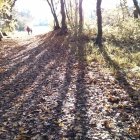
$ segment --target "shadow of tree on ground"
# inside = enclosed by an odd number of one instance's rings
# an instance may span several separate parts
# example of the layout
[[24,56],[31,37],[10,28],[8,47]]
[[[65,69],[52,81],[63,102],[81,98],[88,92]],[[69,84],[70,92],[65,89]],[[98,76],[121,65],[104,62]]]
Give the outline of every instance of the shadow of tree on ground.
[[[139,119],[137,117],[140,112],[139,107],[140,109],[140,105],[138,101],[139,99],[140,93],[131,86],[127,79],[126,73],[123,70],[116,62],[112,60],[103,46],[102,46],[98,48],[100,49],[99,50],[103,56],[103,57],[105,61],[108,66],[113,68],[115,72],[115,77],[119,85],[128,95],[130,99],[125,99],[125,97],[124,97],[119,101],[127,100],[125,101],[129,100],[130,101],[128,105],[123,107],[123,106],[118,107],[118,110],[123,110],[122,115],[120,118],[122,117],[121,121],[123,121],[127,123],[127,121],[129,122],[130,118],[130,116],[128,115],[131,111],[131,118],[133,115],[133,119],[136,121],[132,122],[135,124],[129,123],[129,131],[126,134],[125,129],[123,134],[121,134],[125,137],[126,136],[130,138],[131,138],[129,133],[133,134],[134,136],[138,138],[139,136],[139,126],[136,125],[139,124]],[[109,129],[108,131],[112,134],[113,134]],[[115,96],[120,96],[116,94]],[[134,130],[132,129],[135,129],[135,132],[133,132]],[[135,128],[131,127],[134,126],[135,126]]]
[[86,52],[85,47],[86,49],[85,42],[79,41],[74,45],[77,51],[76,53],[78,64],[77,78],[76,83],[75,103],[75,117],[72,129],[71,130],[70,129],[68,133],[71,137],[70,136],[70,140],[75,139],[83,140],[87,139],[88,140],[87,134],[88,130],[88,125],[89,125],[87,113],[88,110],[87,105],[88,91],[86,90],[86,86],[85,75],[87,63],[86,60]]
[[[2,114],[0,117],[0,139],[12,140],[14,139],[39,139],[60,140],[64,139],[73,140],[90,140],[95,135],[95,131],[102,133],[103,129],[100,130],[95,126],[96,122],[92,122],[92,117],[98,122],[98,113],[102,114],[99,118],[103,119],[102,108],[101,104],[106,103],[104,86],[108,85],[109,90],[112,90],[111,83],[105,84],[106,81],[99,71],[100,71],[99,64],[95,62],[93,67],[89,69],[86,59],[88,54],[86,50],[86,43],[82,41],[69,42],[68,37],[66,36],[56,36],[53,32],[48,35],[40,36],[34,43],[26,42],[16,55],[13,48],[13,56],[12,53],[2,60],[9,66],[6,71],[0,73],[0,114]],[[125,75],[116,63],[112,61],[105,50],[102,47],[100,50],[109,65],[113,66],[116,70],[118,83],[126,92],[130,92],[130,96],[135,91],[127,81]],[[7,64],[6,58],[10,58],[9,61]],[[101,98],[102,102],[99,102]]]
[[115,70],[116,74],[116,79],[119,83],[120,86],[126,90],[126,91],[129,95],[129,96],[133,98],[133,95],[136,91],[129,83],[126,78],[126,73],[122,70],[124,69],[121,69],[117,63],[110,58],[110,57],[104,48],[105,47],[99,47],[100,52],[103,54],[104,59],[107,64]]

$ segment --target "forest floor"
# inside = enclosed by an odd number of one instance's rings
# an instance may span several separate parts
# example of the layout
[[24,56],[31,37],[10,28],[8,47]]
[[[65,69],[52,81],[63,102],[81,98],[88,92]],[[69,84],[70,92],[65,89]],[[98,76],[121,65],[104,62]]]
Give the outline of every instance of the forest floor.
[[[0,42],[0,140],[140,140],[140,104],[139,89],[134,89],[127,80],[124,73],[117,71],[117,76],[115,76],[110,72],[103,71],[102,65],[95,61],[88,63],[86,59],[87,52],[86,51],[86,42],[71,41],[68,36],[56,36],[56,32],[51,32],[47,34],[35,36],[25,40],[17,39],[19,40],[10,39],[4,40]],[[106,52],[102,50],[104,53],[106,61],[111,61]],[[134,83],[140,82],[137,78]]]

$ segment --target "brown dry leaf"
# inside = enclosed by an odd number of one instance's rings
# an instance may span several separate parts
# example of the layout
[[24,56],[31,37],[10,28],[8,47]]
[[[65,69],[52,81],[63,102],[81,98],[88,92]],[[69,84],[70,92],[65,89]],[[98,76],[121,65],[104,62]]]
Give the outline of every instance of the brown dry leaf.
[[25,130],[25,128],[21,127],[20,126],[19,131],[22,135],[23,134]]
[[129,133],[133,136],[139,138],[140,138],[140,124],[136,124],[134,125],[129,127],[128,132]]
[[0,133],[8,131],[4,128],[4,127],[0,127]]
[[110,95],[108,99],[108,101],[112,103],[117,103],[115,104],[119,103],[120,99],[118,97]]
[[106,129],[111,129],[115,128],[115,126],[113,122],[114,121],[109,120],[105,120],[103,124],[104,125]]
[[31,138],[29,136],[21,134],[20,134],[16,136],[15,140],[30,140]]
[[107,103],[104,107],[105,112],[106,111],[110,111],[111,110],[111,106],[108,104]]
[[2,73],[6,70],[4,68],[0,68],[0,73]]

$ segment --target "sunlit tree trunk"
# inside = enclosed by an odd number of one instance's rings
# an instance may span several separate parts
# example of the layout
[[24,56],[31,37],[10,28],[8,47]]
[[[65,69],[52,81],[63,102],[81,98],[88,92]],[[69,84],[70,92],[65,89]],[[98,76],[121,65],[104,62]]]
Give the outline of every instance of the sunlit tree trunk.
[[136,18],[137,20],[139,13],[138,15],[138,11],[135,9],[133,12],[135,20]]
[[75,19],[73,17],[73,10],[72,1],[69,1],[69,7],[70,17],[70,21],[71,27],[74,27],[74,21]]
[[96,8],[97,16],[97,20],[98,32],[97,36],[96,41],[95,43],[100,46],[102,46],[102,19],[101,6],[102,0],[97,0],[97,8],[96,6],[97,10]]
[[60,29],[59,23],[56,13],[54,6],[53,0],[50,1],[48,0],[47,1],[50,7],[52,15],[53,15],[54,21],[54,30]]
[[78,0],[75,0],[75,4],[74,17],[74,34],[76,38],[78,34]]
[[137,0],[133,0],[134,5],[139,15],[140,15],[140,8],[138,4],[138,1]]
[[68,8],[66,2],[66,0],[64,0],[65,9],[66,13],[66,16],[69,22],[70,22],[70,20]]
[[65,6],[64,0],[60,0],[61,8],[61,14],[62,18],[61,23],[61,34],[63,34],[67,33],[67,28],[66,19]]
[[0,32],[0,41],[2,41],[3,35],[1,31]]
[[79,0],[79,32],[82,33],[83,25],[83,11],[82,6],[83,0]]
[[54,6],[53,0],[51,0],[52,7],[54,19],[55,23],[54,21],[55,24],[54,25],[54,30],[60,29],[59,21],[58,20]]

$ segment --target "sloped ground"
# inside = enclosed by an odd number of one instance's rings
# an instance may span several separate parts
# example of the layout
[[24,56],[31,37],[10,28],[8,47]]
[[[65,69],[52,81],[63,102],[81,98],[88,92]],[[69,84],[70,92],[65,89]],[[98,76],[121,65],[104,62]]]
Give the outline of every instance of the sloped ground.
[[[86,57],[87,54],[86,49],[86,42],[69,42],[68,36],[56,36],[54,31],[46,35],[37,36],[28,40],[17,41],[11,40],[12,41],[1,42],[0,55],[0,140],[140,140],[140,107],[138,97],[134,94],[138,93],[129,84],[122,73],[118,72],[118,77],[115,77],[109,73],[103,73],[102,68],[96,61],[89,64],[87,64]],[[102,50],[106,61],[110,61],[107,53]]]

